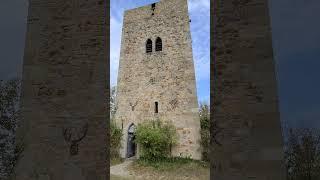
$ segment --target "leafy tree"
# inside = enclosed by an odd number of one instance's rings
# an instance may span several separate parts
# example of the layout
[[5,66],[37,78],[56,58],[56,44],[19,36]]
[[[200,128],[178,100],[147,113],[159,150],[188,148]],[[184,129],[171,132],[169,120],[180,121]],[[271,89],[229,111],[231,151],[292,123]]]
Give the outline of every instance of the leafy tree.
[[122,129],[117,126],[114,121],[114,116],[117,110],[116,99],[116,86],[113,86],[110,90],[110,116],[111,120],[110,123],[110,154],[111,158],[119,158],[119,151],[121,147],[121,140],[123,135],[122,133]]
[[14,142],[17,123],[19,110],[20,82],[18,79],[12,79],[7,81],[0,80],[0,179],[8,177],[12,172],[15,164],[17,153],[18,153]]
[[200,104],[199,115],[200,119],[201,131],[200,130],[201,138],[202,156],[203,160],[205,161],[209,161],[210,141],[210,110],[209,105],[205,104],[201,103],[203,104]]
[[298,129],[296,130],[290,129],[287,140],[285,150],[285,160],[287,168],[287,174],[288,180],[320,180],[320,136],[315,132],[309,129]]
[[116,86],[113,86],[110,90],[110,111],[111,119],[113,119],[115,114],[117,110],[116,97]]

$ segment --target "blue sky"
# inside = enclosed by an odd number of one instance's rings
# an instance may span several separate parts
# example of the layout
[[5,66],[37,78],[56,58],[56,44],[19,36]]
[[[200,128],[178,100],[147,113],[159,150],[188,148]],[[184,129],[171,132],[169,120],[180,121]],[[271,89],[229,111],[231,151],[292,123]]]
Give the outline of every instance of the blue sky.
[[303,127],[320,128],[320,78],[320,44],[320,26],[319,22],[320,12],[320,0],[270,0],[270,9],[274,58],[275,58],[278,82],[278,91],[280,106],[280,110],[281,120],[285,122],[285,126],[290,127]]
[[[190,25],[192,38],[193,58],[194,58],[195,68],[197,87],[198,101],[203,102],[210,103],[210,0],[188,0],[189,16],[192,21]],[[119,59],[120,53],[120,45],[122,29],[123,14],[125,10],[134,8],[150,4],[155,2],[159,2],[159,0],[111,0],[110,25],[110,60],[111,58],[110,67],[110,80],[111,86],[116,85],[117,81]]]

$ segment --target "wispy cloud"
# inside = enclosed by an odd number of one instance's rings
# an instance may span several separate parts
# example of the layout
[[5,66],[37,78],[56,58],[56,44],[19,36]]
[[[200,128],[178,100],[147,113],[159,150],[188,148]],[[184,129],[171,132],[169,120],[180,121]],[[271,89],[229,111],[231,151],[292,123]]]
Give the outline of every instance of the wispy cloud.
[[110,47],[110,80],[111,86],[112,86],[116,85],[117,81],[118,68],[119,64],[120,52],[121,38],[122,22],[114,17],[111,16],[110,23]]
[[194,57],[195,69],[197,85],[197,89],[198,99],[199,102],[204,102],[209,103],[210,99],[210,0],[189,0],[188,2],[189,12],[191,23],[190,25],[192,37],[193,57]]
[[208,0],[189,0],[188,3],[189,8],[189,12],[191,12],[195,11],[199,13],[207,13],[207,10],[211,9],[210,8],[210,1]]

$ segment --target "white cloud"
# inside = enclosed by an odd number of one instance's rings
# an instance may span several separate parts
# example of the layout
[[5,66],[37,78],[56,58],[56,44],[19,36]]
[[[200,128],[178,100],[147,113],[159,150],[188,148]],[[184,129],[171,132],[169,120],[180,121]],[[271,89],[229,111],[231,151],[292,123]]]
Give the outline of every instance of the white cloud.
[[210,10],[210,0],[189,0],[188,3],[189,11],[190,13],[195,12],[199,13],[200,12],[204,12]]
[[197,59],[195,58],[194,60],[195,64],[196,78],[197,82],[201,81],[202,80],[208,80],[210,77],[210,61],[209,57],[204,56],[204,57]]
[[111,15],[110,24],[110,80],[111,86],[112,86],[116,85],[117,81],[118,71],[119,62],[120,52],[121,36],[122,30],[122,22]]
[[201,81],[209,81],[210,77],[210,0],[189,0],[189,11],[191,20],[191,26],[192,40],[193,52],[195,67],[197,83]]

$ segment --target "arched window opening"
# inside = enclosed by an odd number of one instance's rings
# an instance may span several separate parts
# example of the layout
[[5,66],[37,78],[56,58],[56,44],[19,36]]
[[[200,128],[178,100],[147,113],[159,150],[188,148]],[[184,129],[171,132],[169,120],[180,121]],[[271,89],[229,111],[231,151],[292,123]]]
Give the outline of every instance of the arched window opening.
[[152,43],[151,39],[148,39],[146,43],[146,53],[148,53],[152,52]]
[[134,133],[136,128],[134,124],[133,123],[129,126],[128,131],[128,133]]
[[162,51],[162,41],[160,37],[159,36],[156,40],[156,49],[154,50],[158,51]]

